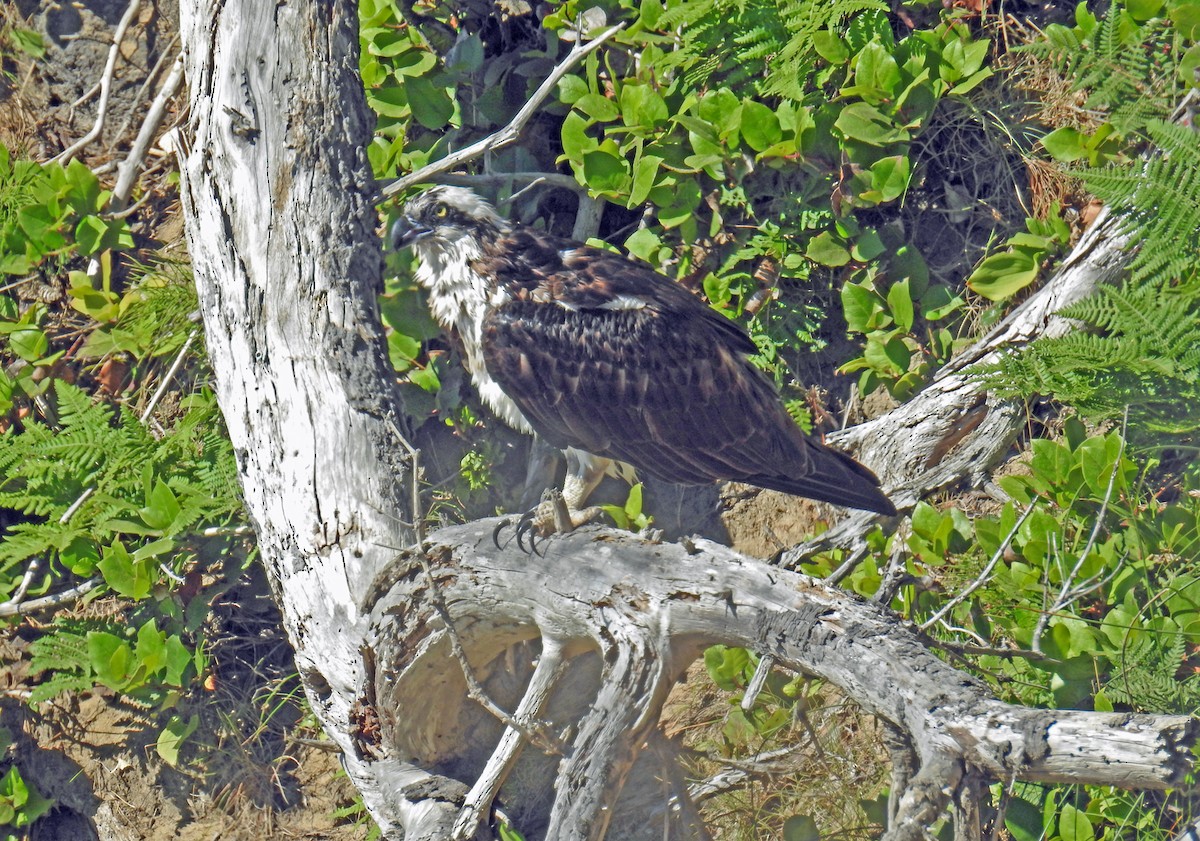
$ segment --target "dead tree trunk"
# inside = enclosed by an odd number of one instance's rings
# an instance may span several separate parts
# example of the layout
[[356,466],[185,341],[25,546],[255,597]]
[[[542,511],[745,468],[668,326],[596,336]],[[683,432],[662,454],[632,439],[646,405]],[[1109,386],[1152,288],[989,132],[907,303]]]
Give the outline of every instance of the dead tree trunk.
[[313,709],[343,751],[346,768],[388,838],[429,839],[492,837],[485,820],[506,777],[505,803],[530,838],[577,839],[621,838],[658,837],[677,810],[669,803],[633,814],[623,811],[620,791],[657,719],[665,693],[703,646],[716,642],[748,646],[798,670],[824,676],[893,726],[910,770],[888,838],[918,838],[956,790],[982,778],[1088,782],[1155,789],[1176,784],[1193,771],[1193,719],[1028,710],[999,703],[971,678],[945,665],[890,613],[816,582],[705,544],[692,551],[594,529],[553,541],[543,557],[494,550],[489,522],[446,530],[415,550],[413,470],[376,310],[382,262],[371,176],[364,151],[371,127],[357,70],[356,9],[346,0],[301,3],[185,1],[182,12],[192,120],[180,141],[187,230],[219,397],[235,447],[247,505]]

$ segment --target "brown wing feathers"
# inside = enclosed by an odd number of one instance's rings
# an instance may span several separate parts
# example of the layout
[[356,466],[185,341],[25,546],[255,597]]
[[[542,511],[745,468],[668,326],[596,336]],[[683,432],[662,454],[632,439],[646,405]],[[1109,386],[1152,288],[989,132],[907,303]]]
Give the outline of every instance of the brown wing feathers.
[[786,413],[766,378],[744,359],[755,347],[737,326],[661,275],[611,254],[520,228],[488,249],[476,269],[495,277],[512,298],[485,317],[483,343],[487,370],[518,405],[535,429],[555,447],[572,446],[628,463],[660,479],[687,484],[737,480],[790,493],[884,513],[895,512],[869,469],[805,436]]

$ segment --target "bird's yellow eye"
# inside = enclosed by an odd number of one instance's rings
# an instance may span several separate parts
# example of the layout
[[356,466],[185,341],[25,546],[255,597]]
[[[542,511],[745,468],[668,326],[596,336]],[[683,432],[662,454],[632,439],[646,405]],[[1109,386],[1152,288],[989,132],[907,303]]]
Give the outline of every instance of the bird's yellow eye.
[[440,219],[446,218],[449,212],[447,207],[444,205],[438,205],[433,210],[433,217]]

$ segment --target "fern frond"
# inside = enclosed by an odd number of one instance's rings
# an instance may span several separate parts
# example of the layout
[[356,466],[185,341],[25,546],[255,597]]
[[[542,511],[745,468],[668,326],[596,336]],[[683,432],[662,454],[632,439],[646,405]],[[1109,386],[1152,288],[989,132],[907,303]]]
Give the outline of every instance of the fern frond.
[[1061,338],[1041,339],[981,372],[992,389],[1011,395],[1049,394],[1098,420],[1120,418],[1128,409],[1130,437],[1135,438],[1151,433],[1188,434],[1200,430],[1200,415],[1194,409],[1200,402],[1200,280],[1184,284],[1131,282],[1121,287],[1102,287],[1096,294],[1064,310],[1062,315],[1082,322],[1084,328]]
[[1155,277],[1190,277],[1196,272],[1196,258],[1200,250],[1200,144],[1191,128],[1153,120],[1145,128],[1161,153],[1133,165],[1114,165],[1098,170],[1083,170],[1078,173],[1088,188],[1123,217],[1125,229],[1140,246],[1129,267],[1135,281]]

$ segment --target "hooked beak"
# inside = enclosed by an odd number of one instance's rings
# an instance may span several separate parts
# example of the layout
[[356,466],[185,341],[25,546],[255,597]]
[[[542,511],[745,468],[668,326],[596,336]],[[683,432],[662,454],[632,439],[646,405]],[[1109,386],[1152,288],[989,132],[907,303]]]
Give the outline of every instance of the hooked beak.
[[402,215],[396,221],[391,230],[391,242],[394,249],[400,250],[416,242],[432,233],[432,229],[417,222],[407,215]]

